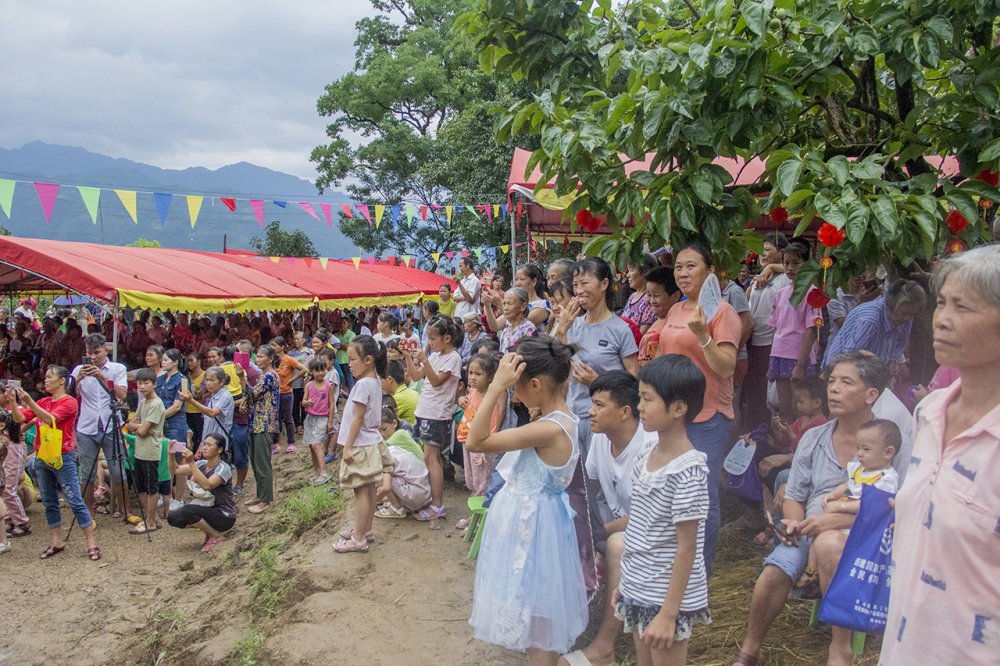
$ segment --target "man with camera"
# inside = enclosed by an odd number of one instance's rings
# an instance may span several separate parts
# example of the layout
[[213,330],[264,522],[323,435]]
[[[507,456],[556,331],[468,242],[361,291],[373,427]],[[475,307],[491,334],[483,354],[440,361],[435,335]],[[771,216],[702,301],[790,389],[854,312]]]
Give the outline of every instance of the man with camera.
[[127,371],[124,365],[108,360],[107,341],[104,335],[96,333],[87,336],[85,340],[86,355],[80,364],[73,369],[72,375],[76,381],[76,391],[80,407],[76,427],[76,438],[79,460],[80,480],[85,502],[93,515],[95,511],[94,493],[97,483],[97,463],[100,451],[104,452],[111,477],[111,486],[117,500],[115,516],[128,518],[127,496],[122,479],[124,448],[124,438],[115,434],[115,424],[122,424],[120,417],[114,419],[111,410],[125,398],[127,391]]

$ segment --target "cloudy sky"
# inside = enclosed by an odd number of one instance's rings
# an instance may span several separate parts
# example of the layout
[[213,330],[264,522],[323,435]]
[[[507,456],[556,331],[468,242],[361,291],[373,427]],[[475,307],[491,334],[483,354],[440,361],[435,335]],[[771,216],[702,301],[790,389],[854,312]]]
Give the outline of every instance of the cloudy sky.
[[244,160],[312,180],[316,174],[307,156],[313,147],[324,142],[325,120],[316,114],[315,104],[326,84],[352,69],[355,21],[371,11],[368,0],[296,0],[288,3],[258,0],[166,0],[154,1],[101,0],[0,0],[0,63],[0,93],[4,98],[0,117],[0,148],[14,148],[34,140],[82,147],[89,150],[169,168],[193,166],[218,167]]

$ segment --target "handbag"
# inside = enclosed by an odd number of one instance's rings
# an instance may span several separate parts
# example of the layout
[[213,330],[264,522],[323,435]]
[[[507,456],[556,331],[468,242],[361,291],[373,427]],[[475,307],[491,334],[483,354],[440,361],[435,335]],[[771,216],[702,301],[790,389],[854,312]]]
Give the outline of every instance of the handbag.
[[39,425],[40,436],[40,443],[38,453],[38,458],[55,470],[61,469],[63,463],[62,458],[62,439],[63,435],[62,431],[57,428],[45,425]]
[[213,507],[215,504],[215,495],[209,490],[205,489],[192,479],[188,477],[187,482],[187,487],[191,498],[190,503],[196,505],[208,507]]
[[754,458],[756,447],[754,442],[741,439],[736,443],[724,462],[723,467],[727,473],[724,486],[728,492],[744,500],[752,502],[761,502],[763,494],[763,487]]
[[861,632],[879,632],[884,630],[889,607],[890,583],[889,569],[891,560],[895,514],[888,501],[894,495],[867,484],[862,491],[859,511],[851,528],[836,571],[821,604],[818,617],[821,622]]

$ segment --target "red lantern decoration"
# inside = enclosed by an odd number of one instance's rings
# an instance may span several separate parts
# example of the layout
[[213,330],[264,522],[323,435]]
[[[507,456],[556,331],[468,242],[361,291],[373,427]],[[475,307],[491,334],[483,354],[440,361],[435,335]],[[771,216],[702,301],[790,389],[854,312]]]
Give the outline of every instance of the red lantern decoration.
[[993,187],[997,187],[1000,180],[1000,173],[989,171],[991,170],[983,170],[975,177],[979,180]]
[[830,268],[834,265],[834,260],[832,256],[824,256],[820,261],[820,266],[825,270]]
[[600,219],[587,210],[582,210],[577,213],[576,218],[577,225],[591,233],[596,232],[601,223]]
[[968,227],[969,221],[957,210],[952,210],[947,216],[945,220],[946,224],[953,234],[960,234]]
[[777,224],[784,224],[789,218],[787,209],[783,207],[778,207],[771,210],[769,214],[772,221]]
[[806,301],[809,306],[816,309],[821,309],[829,303],[831,299],[825,292],[819,289],[811,289],[806,298]]
[[841,244],[846,239],[846,233],[843,229],[839,229],[828,223],[824,222],[819,229],[817,235],[819,240],[824,246],[832,248]]

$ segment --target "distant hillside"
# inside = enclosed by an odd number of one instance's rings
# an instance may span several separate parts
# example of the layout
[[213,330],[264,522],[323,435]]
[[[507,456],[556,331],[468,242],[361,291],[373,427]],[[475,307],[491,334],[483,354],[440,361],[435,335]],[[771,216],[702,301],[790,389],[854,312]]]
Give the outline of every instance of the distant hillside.
[[[10,220],[0,212],[0,224],[19,236],[123,245],[141,237],[158,240],[164,246],[215,251],[221,251],[225,234],[228,247],[249,248],[249,238],[262,233],[247,202],[240,200],[234,214],[212,196],[265,199],[264,224],[278,219],[286,230],[300,229],[309,235],[321,256],[345,257],[357,254],[357,248],[339,232],[335,205],[332,229],[310,217],[296,203],[301,200],[339,204],[350,200],[338,191],[319,198],[313,184],[295,176],[243,162],[212,170],[201,167],[165,169],[125,159],[110,157],[75,147],[51,145],[35,141],[17,149],[0,149],[0,177],[21,181],[39,181],[62,184],[48,225],[31,182],[16,185]],[[99,223],[94,225],[75,186],[80,185],[105,188],[101,195]],[[138,190],[137,204],[138,224],[134,224],[113,189]],[[158,192],[174,194],[165,225],[161,226],[152,195],[143,192]],[[195,229],[191,229],[186,201],[181,195],[198,194],[205,196]],[[271,201],[288,201],[288,208],[282,209]],[[319,206],[314,207],[322,220]]]

